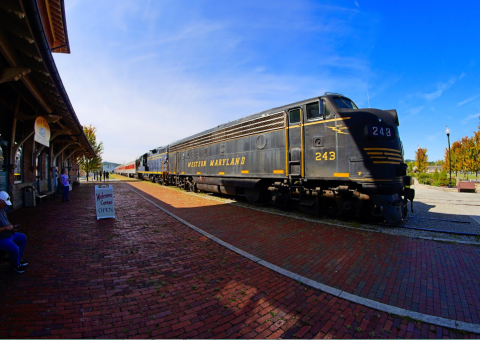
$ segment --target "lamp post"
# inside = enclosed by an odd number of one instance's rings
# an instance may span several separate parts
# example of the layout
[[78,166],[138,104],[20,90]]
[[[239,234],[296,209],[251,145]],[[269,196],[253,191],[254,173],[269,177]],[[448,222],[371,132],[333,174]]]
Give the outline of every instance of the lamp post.
[[445,131],[447,135],[448,140],[449,154],[449,182],[448,187],[451,188],[451,157],[450,142],[449,138],[450,134],[450,130],[447,126]]

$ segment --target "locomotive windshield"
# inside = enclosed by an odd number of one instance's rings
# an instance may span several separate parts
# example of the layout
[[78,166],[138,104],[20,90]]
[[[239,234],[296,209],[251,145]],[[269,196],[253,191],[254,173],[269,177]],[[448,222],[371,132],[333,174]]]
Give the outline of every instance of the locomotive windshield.
[[334,97],[333,99],[336,104],[339,108],[350,109],[358,109],[356,105],[350,100],[344,97]]

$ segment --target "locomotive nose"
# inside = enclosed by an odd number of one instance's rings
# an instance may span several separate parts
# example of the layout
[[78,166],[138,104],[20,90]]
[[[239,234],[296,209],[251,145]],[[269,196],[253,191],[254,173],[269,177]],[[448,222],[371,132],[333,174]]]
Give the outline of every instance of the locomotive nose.
[[371,197],[375,205],[375,208],[381,211],[386,221],[391,224],[401,224],[403,221],[403,202],[401,197],[398,193],[393,195],[375,195]]

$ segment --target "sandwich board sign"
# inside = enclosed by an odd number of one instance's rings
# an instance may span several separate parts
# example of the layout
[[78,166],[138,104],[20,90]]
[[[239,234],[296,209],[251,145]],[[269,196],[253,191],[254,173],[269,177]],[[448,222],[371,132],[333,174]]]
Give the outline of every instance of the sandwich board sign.
[[99,186],[95,186],[95,196],[96,208],[97,220],[103,218],[115,218],[115,214],[113,193],[113,189],[112,185],[101,185]]

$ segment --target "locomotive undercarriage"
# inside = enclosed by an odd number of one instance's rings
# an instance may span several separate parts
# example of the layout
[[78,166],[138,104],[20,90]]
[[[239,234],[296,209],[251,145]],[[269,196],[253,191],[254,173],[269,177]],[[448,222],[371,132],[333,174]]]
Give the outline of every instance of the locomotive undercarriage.
[[249,202],[256,203],[271,204],[283,207],[297,207],[302,211],[319,215],[324,215],[344,217],[352,217],[380,222],[386,221],[391,224],[400,224],[406,219],[408,200],[413,201],[413,190],[400,186],[387,188],[370,184],[366,188],[361,184],[354,182],[328,181],[304,181],[299,178],[293,178],[282,182],[269,180],[261,180],[253,187],[236,187],[199,183],[195,181],[193,177],[181,176],[169,176],[168,181],[162,181],[161,184],[172,185],[191,192],[203,191],[221,194],[245,197]]
[[395,224],[402,223],[406,217],[406,208],[407,200],[402,198],[399,194],[374,194],[368,195],[364,193],[361,185],[353,182],[347,183],[327,181],[319,181],[311,183],[302,183],[299,181],[293,185],[277,182],[268,188],[271,195],[271,200],[274,204],[286,207],[290,206],[292,202],[296,203],[300,210],[320,215],[324,215],[344,217],[354,217],[362,219],[373,219],[381,222],[385,219],[388,223]]

